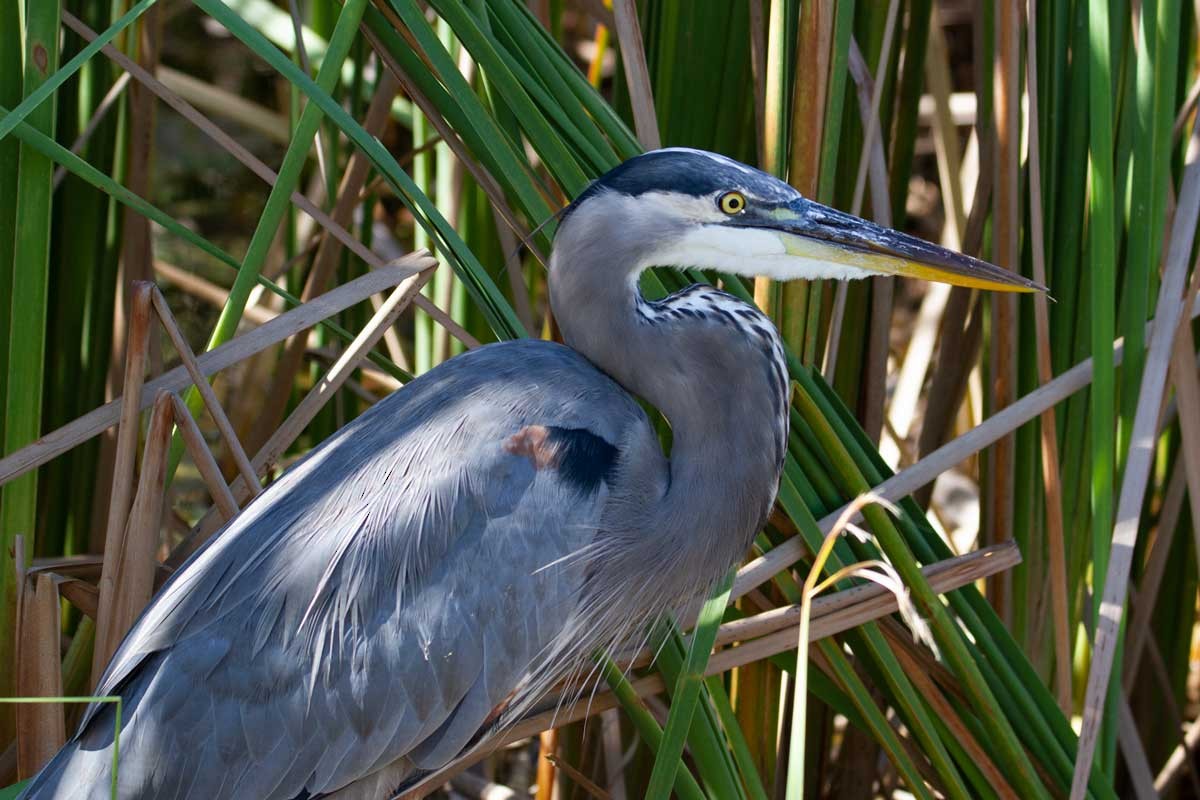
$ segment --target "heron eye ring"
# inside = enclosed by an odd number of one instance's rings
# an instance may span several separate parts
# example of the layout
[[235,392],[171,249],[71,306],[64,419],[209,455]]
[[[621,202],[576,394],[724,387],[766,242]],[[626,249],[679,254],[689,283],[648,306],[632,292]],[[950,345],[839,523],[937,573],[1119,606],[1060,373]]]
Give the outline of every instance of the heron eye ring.
[[735,191],[730,191],[721,195],[718,200],[718,207],[725,213],[729,215],[735,215],[741,213],[746,208],[746,198],[741,192]]

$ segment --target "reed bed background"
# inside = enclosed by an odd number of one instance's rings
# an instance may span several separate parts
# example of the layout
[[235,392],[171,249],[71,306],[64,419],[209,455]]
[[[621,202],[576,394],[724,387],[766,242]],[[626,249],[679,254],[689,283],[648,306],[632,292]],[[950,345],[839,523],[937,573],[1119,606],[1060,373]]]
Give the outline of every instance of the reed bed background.
[[[1002,296],[887,280],[783,284],[664,269],[645,276],[643,292],[656,297],[695,281],[712,281],[768,310],[788,341],[794,390],[790,447],[776,511],[737,575],[691,620],[659,627],[659,659],[605,662],[606,687],[587,703],[547,706],[423,787],[459,797],[710,797],[1200,797],[1196,594],[1200,498],[1200,374],[1197,369],[1195,235],[1200,215],[1197,4],[1174,0],[951,1],[911,0],[343,0],[0,0],[0,698],[85,697],[121,637],[162,579],[289,463],[389,391],[465,349],[490,340],[556,335],[544,281],[557,210],[606,169],[651,146],[684,145],[717,150],[782,176],[808,196],[983,257],[1049,285],[1053,296]],[[79,703],[0,702],[0,787],[29,776],[61,743],[78,717]],[[868,490],[889,503],[861,507],[865,538],[837,536],[840,510]],[[842,569],[865,560],[895,570],[885,589]]]

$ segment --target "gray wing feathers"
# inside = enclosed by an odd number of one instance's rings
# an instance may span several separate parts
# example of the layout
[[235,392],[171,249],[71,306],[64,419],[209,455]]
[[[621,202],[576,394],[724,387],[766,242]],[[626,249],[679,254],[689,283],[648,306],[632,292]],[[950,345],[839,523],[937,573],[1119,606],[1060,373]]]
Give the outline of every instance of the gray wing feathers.
[[[282,477],[173,577],[127,637],[107,670],[98,692],[123,694],[127,720],[121,743],[121,797],[285,797],[334,791],[404,758],[415,768],[435,768],[460,752],[573,613],[583,577],[563,558],[592,541],[608,489],[581,496],[578,487],[502,447],[503,440],[528,424],[587,429],[610,443],[619,443],[631,427],[648,425],[634,401],[572,351],[548,343],[524,342],[480,348],[425,375],[348,425]],[[110,706],[92,706],[75,738],[31,786],[27,797],[106,797],[112,733]]]

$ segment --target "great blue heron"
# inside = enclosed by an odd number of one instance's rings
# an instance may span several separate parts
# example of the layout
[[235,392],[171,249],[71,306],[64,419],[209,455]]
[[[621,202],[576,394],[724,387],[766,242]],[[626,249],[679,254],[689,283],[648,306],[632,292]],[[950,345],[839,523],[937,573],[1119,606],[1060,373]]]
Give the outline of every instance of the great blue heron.
[[[812,202],[775,177],[716,154],[674,147],[632,158],[595,182],[573,202],[561,219],[550,266],[550,293],[566,346],[529,339],[480,347],[422,375],[334,434],[264,492],[171,578],[125,637],[96,693],[123,696],[126,719],[120,742],[119,793],[122,798],[382,797],[472,748],[481,733],[509,721],[595,653],[629,641],[650,617],[680,609],[708,591],[745,551],[774,503],[788,432],[788,375],[780,336],[761,311],[708,285],[694,285],[657,302],[640,296],[637,276],[652,264],[696,267],[782,279],[913,275],[974,287],[1028,291],[1042,287],[1004,270]],[[89,706],[76,735],[28,787],[28,798],[108,797],[114,706]],[[659,409],[673,428],[669,459],[635,396]]]

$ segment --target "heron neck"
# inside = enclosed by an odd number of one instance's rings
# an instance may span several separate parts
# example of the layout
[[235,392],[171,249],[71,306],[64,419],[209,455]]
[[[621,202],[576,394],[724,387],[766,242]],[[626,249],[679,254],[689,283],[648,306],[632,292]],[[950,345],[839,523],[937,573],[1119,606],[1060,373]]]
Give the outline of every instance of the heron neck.
[[[646,546],[665,548],[675,554],[695,553],[692,564],[680,564],[682,572],[699,581],[705,569],[722,571],[745,551],[773,503],[781,469],[782,445],[786,440],[785,385],[781,376],[772,378],[769,347],[739,324],[718,324],[682,311],[690,304],[708,301],[691,296],[648,305],[638,292],[635,266],[626,272],[627,280],[615,280],[612,265],[589,265],[576,258],[567,270],[552,262],[551,297],[565,341],[634,394],[661,410],[673,429],[668,484],[662,497],[648,498],[648,507],[634,510],[648,536]],[[778,340],[775,330],[765,320],[754,330]]]

